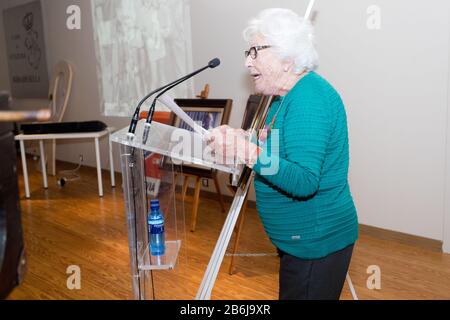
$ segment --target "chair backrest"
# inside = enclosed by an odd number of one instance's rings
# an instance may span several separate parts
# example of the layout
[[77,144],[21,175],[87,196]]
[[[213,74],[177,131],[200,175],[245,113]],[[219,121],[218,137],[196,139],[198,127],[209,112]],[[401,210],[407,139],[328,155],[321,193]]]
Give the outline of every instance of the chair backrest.
[[51,122],[61,122],[67,107],[71,92],[73,79],[73,69],[70,63],[66,61],[62,60],[55,67],[53,71],[49,94],[50,104],[50,108],[52,115]]

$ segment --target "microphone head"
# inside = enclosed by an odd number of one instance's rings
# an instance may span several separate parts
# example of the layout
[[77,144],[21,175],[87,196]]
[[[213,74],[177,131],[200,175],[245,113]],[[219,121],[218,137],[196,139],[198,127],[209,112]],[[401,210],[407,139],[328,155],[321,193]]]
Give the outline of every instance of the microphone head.
[[213,68],[218,67],[216,66],[220,65],[220,60],[218,58],[214,58],[216,59],[212,59],[208,64],[208,67]]

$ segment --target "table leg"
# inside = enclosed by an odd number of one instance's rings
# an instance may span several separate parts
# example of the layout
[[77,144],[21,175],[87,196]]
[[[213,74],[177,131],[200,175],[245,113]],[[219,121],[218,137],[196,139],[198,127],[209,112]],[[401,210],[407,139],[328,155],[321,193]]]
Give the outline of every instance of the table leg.
[[115,187],[115,179],[114,164],[113,160],[112,143],[110,139],[108,134],[109,148],[109,154],[110,166],[111,184],[112,187]]
[[103,189],[101,173],[100,151],[99,144],[99,139],[97,138],[95,138],[95,144],[96,156],[97,172],[98,180],[99,196],[102,197],[103,197]]
[[43,139],[39,141],[40,149],[41,165],[43,180],[44,188],[47,189],[48,189],[48,184],[46,168],[46,159],[44,145]]
[[29,182],[28,178],[28,174],[26,158],[24,143],[24,141],[22,140],[20,140],[21,157],[22,161],[22,165],[24,178],[25,190],[25,196],[26,198],[30,198]]

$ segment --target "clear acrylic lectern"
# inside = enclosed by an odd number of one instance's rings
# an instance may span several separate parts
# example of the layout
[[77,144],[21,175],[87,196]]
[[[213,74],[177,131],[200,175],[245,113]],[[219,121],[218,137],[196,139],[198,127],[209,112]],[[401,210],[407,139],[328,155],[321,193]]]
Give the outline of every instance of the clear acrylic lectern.
[[[232,165],[222,165],[215,163],[214,159],[209,155],[207,147],[200,134],[156,122],[152,122],[146,145],[142,143],[144,120],[138,123],[135,135],[131,138],[128,132],[128,128],[121,129],[110,136],[111,141],[119,144],[125,205],[127,221],[133,294],[134,299],[154,299],[154,293],[152,272],[174,269],[182,243],[181,239],[180,224],[176,221],[184,221],[184,209],[183,200],[179,196],[181,188],[177,180],[182,178],[182,163],[189,163],[215,169],[235,175],[239,174],[239,167]],[[165,219],[165,254],[160,256],[152,256],[150,253],[147,222],[147,216],[149,208],[149,200],[158,199]]]

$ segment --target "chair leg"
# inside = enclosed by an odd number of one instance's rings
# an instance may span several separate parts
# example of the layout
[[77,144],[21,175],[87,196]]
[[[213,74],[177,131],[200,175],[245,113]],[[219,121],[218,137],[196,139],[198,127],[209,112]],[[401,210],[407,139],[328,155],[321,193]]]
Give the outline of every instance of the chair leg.
[[195,189],[192,207],[192,214],[191,231],[194,232],[196,227],[196,221],[198,209],[199,200],[201,184],[201,178],[199,175],[196,180]]
[[184,176],[184,180],[182,189],[182,193],[181,195],[182,197],[182,201],[186,201],[185,200],[188,184],[189,176],[185,175]]
[[247,197],[246,197],[243,204],[240,214],[239,219],[237,226],[237,229],[235,229],[236,235],[233,246],[229,270],[229,274],[232,275],[234,272],[235,256],[237,252],[238,248],[238,245],[243,225],[246,208],[247,201]]
[[217,177],[218,176],[214,176],[213,180],[214,180],[215,187],[219,197],[219,201],[221,206],[222,212],[225,213],[225,205],[223,199],[223,198],[220,187]]

